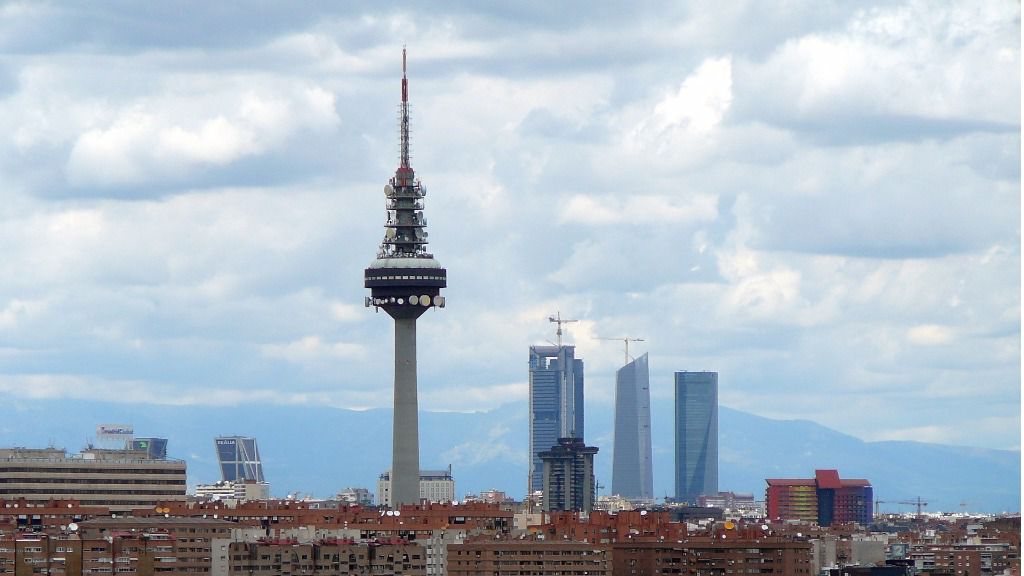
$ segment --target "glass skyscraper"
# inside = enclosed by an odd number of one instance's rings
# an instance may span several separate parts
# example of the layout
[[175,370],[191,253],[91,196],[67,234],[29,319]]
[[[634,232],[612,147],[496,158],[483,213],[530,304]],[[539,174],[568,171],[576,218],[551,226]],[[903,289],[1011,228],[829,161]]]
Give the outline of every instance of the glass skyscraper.
[[232,437],[219,437],[215,439],[215,443],[223,481],[230,482],[242,480],[249,480],[259,482],[265,482],[262,466],[255,438],[249,437],[234,436]]
[[695,504],[700,494],[718,494],[718,374],[714,372],[684,372],[675,372],[675,500]]
[[584,368],[583,361],[574,357],[574,346],[531,346],[529,350],[529,381],[530,411],[529,418],[530,452],[529,486],[530,492],[543,490],[543,464],[539,455],[559,444],[559,438],[583,438],[584,428]]
[[653,499],[653,487],[650,402],[648,356],[644,354],[619,369],[616,374],[614,438],[613,443],[612,493],[631,499]]

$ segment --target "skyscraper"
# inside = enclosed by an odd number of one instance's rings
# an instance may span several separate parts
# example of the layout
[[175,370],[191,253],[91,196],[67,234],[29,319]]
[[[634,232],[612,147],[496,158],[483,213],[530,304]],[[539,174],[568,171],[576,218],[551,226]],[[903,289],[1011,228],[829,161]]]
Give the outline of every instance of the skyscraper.
[[230,482],[249,480],[257,482],[265,482],[261,461],[255,438],[238,436],[218,437],[214,440],[223,481]]
[[574,359],[575,347],[567,345],[557,346],[531,346],[529,350],[529,384],[530,406],[529,431],[530,435],[530,453],[529,488],[531,492],[543,489],[543,465],[539,454],[559,444],[559,438],[583,438],[584,428],[584,367],[582,359]]
[[718,374],[714,372],[683,372],[675,372],[675,496],[677,500],[695,504],[699,495],[718,493]]
[[395,341],[393,437],[392,485],[391,490],[392,506],[419,503],[419,476],[418,411],[416,358],[416,319],[431,307],[443,307],[445,302],[439,291],[446,286],[446,271],[426,250],[427,239],[426,222],[422,210],[426,189],[416,177],[410,163],[408,82],[406,76],[406,54],[403,48],[402,94],[399,109],[400,155],[396,173],[384,187],[387,212],[384,237],[375,260],[364,272],[364,286],[371,289],[371,296],[366,298],[365,304],[383,310],[394,319]]
[[648,355],[644,354],[619,369],[616,373],[614,436],[613,444],[612,493],[631,499],[653,499],[653,486],[650,403]]

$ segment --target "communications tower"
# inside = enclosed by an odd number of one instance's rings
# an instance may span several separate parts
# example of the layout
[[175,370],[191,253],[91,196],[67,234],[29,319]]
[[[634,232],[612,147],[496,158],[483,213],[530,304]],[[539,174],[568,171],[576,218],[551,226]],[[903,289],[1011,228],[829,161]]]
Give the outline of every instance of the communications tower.
[[391,501],[394,508],[419,502],[419,462],[416,351],[416,321],[428,308],[445,306],[445,298],[439,293],[446,285],[446,270],[426,250],[427,241],[426,222],[422,211],[426,189],[416,177],[410,164],[408,83],[406,75],[406,53],[403,47],[402,95],[399,111],[400,152],[398,169],[384,188],[387,212],[384,236],[375,261],[364,272],[365,287],[371,289],[371,295],[365,299],[365,305],[384,310],[395,320],[395,357],[393,451],[391,475]]

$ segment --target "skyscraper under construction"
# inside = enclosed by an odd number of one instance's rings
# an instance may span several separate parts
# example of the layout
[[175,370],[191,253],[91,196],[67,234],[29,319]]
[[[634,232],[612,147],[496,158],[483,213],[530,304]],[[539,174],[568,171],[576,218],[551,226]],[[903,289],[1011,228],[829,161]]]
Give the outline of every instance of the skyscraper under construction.
[[575,358],[575,347],[568,345],[551,346],[530,346],[529,351],[529,400],[530,404],[529,429],[530,458],[529,477],[529,492],[543,490],[543,464],[540,454],[559,444],[559,438],[584,438],[584,367],[583,360]]
[[627,363],[616,372],[615,405],[612,476],[612,493],[631,499],[648,500],[653,499],[652,449],[648,356],[644,354]]

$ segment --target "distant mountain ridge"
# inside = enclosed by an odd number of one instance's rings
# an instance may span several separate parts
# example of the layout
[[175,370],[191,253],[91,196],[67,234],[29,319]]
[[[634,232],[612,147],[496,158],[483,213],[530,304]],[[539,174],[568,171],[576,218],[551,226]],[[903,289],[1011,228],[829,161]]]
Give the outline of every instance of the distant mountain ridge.
[[[247,405],[227,407],[111,404],[106,402],[14,401],[0,429],[0,447],[57,445],[75,453],[90,439],[97,424],[112,422],[132,423],[138,436],[169,437],[168,455],[188,460],[190,485],[219,480],[212,438],[219,435],[256,435],[273,494],[283,496],[290,491],[327,497],[348,486],[364,486],[375,492],[377,475],[390,466],[391,421],[390,410],[355,411],[313,406]],[[721,406],[719,417],[720,489],[751,493],[762,500],[766,477],[811,477],[817,468],[837,468],[843,478],[866,478],[872,482],[876,499],[892,502],[920,497],[930,502],[927,511],[1020,511],[1021,452],[908,442],[866,442],[806,420],[773,420]],[[527,482],[527,407],[508,403],[493,411],[473,413],[421,412],[421,464],[424,469],[452,466],[459,496],[493,488],[521,498]],[[652,415],[655,495],[673,495],[672,403],[655,403]],[[612,409],[588,409],[586,416],[586,443],[600,447],[595,464],[599,483],[611,484]],[[910,507],[883,503],[882,511],[909,511]]]

